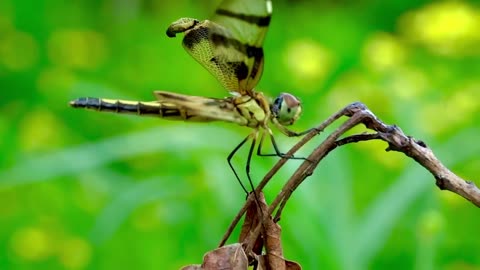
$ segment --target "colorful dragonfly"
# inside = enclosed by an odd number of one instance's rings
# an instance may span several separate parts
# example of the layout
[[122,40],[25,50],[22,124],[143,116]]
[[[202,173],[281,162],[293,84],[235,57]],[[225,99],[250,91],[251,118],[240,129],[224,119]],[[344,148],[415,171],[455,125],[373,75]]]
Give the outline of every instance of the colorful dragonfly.
[[[75,108],[85,108],[99,111],[161,117],[165,119],[202,122],[217,121],[226,121],[254,129],[228,156],[227,160],[229,165],[243,189],[247,192],[232,164],[231,159],[240,148],[248,141],[252,141],[246,164],[246,172],[252,190],[254,189],[250,176],[250,162],[259,134],[260,138],[257,150],[257,155],[264,156],[274,156],[285,157],[278,148],[269,125],[271,123],[287,136],[301,136],[309,131],[298,133],[289,130],[285,127],[292,124],[299,118],[302,111],[300,101],[292,95],[287,93],[282,93],[271,102],[263,93],[254,90],[262,75],[264,60],[264,55],[262,46],[270,22],[272,11],[272,5],[270,0],[224,0],[216,10],[213,19],[200,21],[192,18],[182,18],[172,23],[166,32],[169,37],[174,37],[179,33],[184,33],[183,44],[186,51],[220,81],[224,88],[231,92],[231,96],[224,98],[211,98],[186,95],[162,91],[154,91],[155,101],[148,102],[119,100],[85,97],[71,101],[70,105]],[[261,147],[266,133],[269,136],[276,154],[261,154]]]

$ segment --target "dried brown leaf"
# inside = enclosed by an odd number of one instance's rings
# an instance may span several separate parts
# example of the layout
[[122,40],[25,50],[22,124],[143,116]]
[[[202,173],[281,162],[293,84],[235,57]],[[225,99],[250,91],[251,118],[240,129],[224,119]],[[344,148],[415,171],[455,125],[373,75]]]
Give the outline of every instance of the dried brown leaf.
[[227,270],[244,270],[248,269],[248,262],[247,257],[243,249],[241,244],[237,243],[221,247],[209,252],[204,255],[204,259],[202,265],[191,265],[183,267],[182,270],[214,270],[218,269]]
[[[257,270],[278,269],[273,267],[275,266],[270,265],[270,268],[267,268],[267,255],[263,255],[258,257],[258,265]],[[282,258],[281,260],[282,260],[286,270],[300,270],[302,269],[300,265],[297,263],[296,262],[287,260]]]
[[[242,226],[239,238],[239,243],[244,243],[250,234],[251,234],[258,224],[260,220],[257,205],[255,202],[255,194],[251,193],[248,198],[248,199],[253,201],[247,209],[245,216],[245,220]],[[261,254],[263,247],[263,239],[260,235],[255,241],[252,251],[256,254]],[[263,193],[259,193],[258,196],[259,201],[262,208],[262,213],[266,213],[266,207],[267,209],[265,198]]]
[[271,269],[278,269],[282,270],[286,268],[285,260],[283,258],[283,250],[281,242],[281,227],[270,218],[266,222],[265,227],[266,225],[266,239],[265,243],[267,260],[269,265]]

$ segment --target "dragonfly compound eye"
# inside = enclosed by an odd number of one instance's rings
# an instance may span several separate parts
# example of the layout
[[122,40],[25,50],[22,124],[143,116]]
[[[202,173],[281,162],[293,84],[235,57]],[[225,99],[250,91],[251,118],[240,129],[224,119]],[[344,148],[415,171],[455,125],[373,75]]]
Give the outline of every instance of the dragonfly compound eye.
[[298,119],[300,115],[302,110],[300,101],[294,96],[290,94],[286,93],[281,93],[274,101],[271,107],[272,112],[279,123],[286,126],[294,123]]

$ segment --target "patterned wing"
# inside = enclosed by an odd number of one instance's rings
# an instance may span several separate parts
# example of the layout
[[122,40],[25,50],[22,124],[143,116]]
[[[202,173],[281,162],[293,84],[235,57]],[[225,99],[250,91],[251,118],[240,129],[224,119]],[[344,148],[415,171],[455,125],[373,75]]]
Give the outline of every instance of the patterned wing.
[[238,92],[243,95],[252,93],[262,74],[264,57],[262,45],[271,17],[271,0],[225,0],[217,9],[212,21],[207,20],[201,21],[189,18],[182,18],[171,24],[167,31],[168,37],[173,37],[178,33],[185,33],[183,45],[187,52],[215,76],[227,90]]
[[230,30],[234,38],[245,44],[261,49],[271,19],[272,11],[272,5],[270,0],[224,0],[216,10],[212,21],[220,24]]

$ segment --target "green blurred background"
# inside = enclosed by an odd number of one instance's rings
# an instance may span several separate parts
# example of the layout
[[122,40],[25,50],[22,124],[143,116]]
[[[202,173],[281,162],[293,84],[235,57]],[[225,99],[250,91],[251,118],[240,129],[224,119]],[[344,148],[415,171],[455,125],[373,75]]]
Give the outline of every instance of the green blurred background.
[[[216,80],[183,50],[180,38],[168,39],[164,33],[169,24],[180,17],[208,18],[220,1],[177,0],[171,2],[128,0],[84,1],[39,0],[35,1],[2,0],[0,7],[0,269],[175,269],[190,263],[200,263],[204,253],[216,246],[229,223],[244,202],[245,196],[226,163],[226,157],[250,130],[225,123],[193,124],[130,116],[96,113],[68,108],[68,101],[81,96],[152,100],[152,90],[165,90],[188,94],[222,97],[227,94]],[[304,102],[304,115],[293,128],[299,132],[315,125],[350,102],[361,100],[386,123],[398,125],[408,134],[425,141],[445,164],[462,177],[475,180],[480,174],[480,8],[478,1],[427,1],[401,0],[285,1],[275,0],[273,19],[265,43],[266,65],[258,89],[273,96],[282,91],[294,92]],[[456,194],[438,190],[431,174],[400,153],[385,153],[386,143],[368,142],[343,147],[331,153],[310,178],[294,193],[281,219],[285,256],[310,269],[480,269],[480,210]],[[290,160],[267,188],[267,199],[271,199],[300,163]],[[277,159],[255,157],[252,163],[252,177],[257,184]],[[277,135],[281,149],[287,149],[298,140]],[[235,166],[243,172],[246,149],[234,158]],[[301,151],[305,155],[325,137],[320,136]]]

